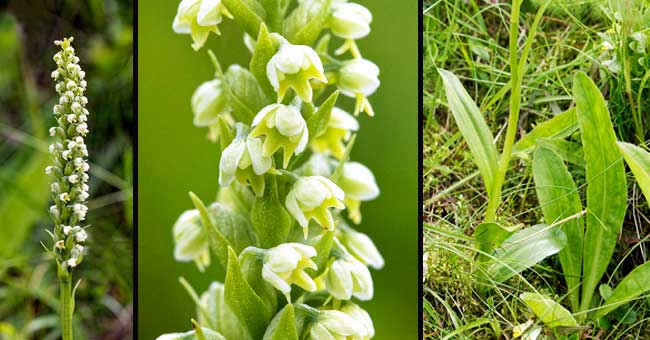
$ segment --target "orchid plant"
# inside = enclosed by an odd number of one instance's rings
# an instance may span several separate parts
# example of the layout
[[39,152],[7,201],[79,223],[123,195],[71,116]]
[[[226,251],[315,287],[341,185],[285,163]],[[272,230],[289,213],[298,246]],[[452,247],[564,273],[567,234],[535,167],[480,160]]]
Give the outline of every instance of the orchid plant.
[[[371,339],[375,333],[371,317],[356,301],[367,301],[373,298],[373,281],[368,267],[383,268],[384,260],[369,237],[355,228],[362,220],[360,203],[377,198],[380,192],[372,172],[364,165],[349,159],[360,125],[356,117],[363,112],[373,117],[374,111],[368,99],[379,86],[379,67],[362,56],[355,41],[370,34],[371,12],[362,5],[339,0],[246,0],[182,0],[172,26],[176,33],[191,35],[193,50],[200,50],[213,33],[220,35],[219,23],[227,18],[235,20],[244,30],[243,42],[252,54],[248,66],[231,65],[224,71],[212,50],[208,54],[216,70],[215,75],[197,88],[191,99],[195,126],[208,128],[208,139],[221,145],[219,165],[219,188],[216,201],[206,206],[195,194],[189,193],[196,208],[182,213],[173,228],[176,261],[194,261],[200,271],[208,267],[214,257],[226,271],[224,283],[216,281],[200,296],[184,279],[180,279],[195,301],[198,311],[189,332],[160,335],[159,340],[182,339]],[[340,92],[354,101],[354,110],[351,114],[336,106]],[[332,38],[341,40],[341,46],[331,53],[329,48]]]

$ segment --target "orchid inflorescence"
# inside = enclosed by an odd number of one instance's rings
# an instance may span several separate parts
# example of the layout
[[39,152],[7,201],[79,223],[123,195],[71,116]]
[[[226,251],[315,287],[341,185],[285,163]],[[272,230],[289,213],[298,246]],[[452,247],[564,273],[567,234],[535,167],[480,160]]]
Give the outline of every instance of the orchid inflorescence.
[[[249,68],[231,64],[224,72],[214,53],[208,52],[216,70],[214,79],[204,81],[193,94],[191,102],[195,125],[209,128],[208,139],[221,145],[218,177],[220,186],[216,201],[206,207],[195,194],[190,194],[196,208],[183,213],[174,225],[175,257],[177,261],[194,261],[202,272],[208,267],[213,255],[226,270],[225,282],[214,282],[198,301],[198,317],[191,332],[162,335],[159,339],[299,339],[344,339],[370,339],[375,335],[370,315],[352,300],[370,301],[374,292],[369,266],[378,269],[383,268],[384,260],[370,238],[351,227],[362,222],[360,203],[378,198],[380,192],[372,172],[363,164],[348,160],[360,125],[355,117],[362,111],[373,117],[374,111],[367,98],[379,87],[379,67],[363,58],[355,41],[369,34],[372,14],[362,5],[338,0],[302,0],[292,7],[288,1],[182,0],[172,26],[175,32],[192,35],[192,47],[197,51],[204,46],[211,32],[221,34],[218,25],[224,17],[236,20],[245,31],[243,42],[252,54]],[[351,114],[335,106],[340,93],[353,99],[355,111]],[[327,52],[332,35],[343,40],[332,56]],[[348,53],[352,57],[347,60],[336,59]],[[185,284],[194,296],[198,296],[189,285]]]

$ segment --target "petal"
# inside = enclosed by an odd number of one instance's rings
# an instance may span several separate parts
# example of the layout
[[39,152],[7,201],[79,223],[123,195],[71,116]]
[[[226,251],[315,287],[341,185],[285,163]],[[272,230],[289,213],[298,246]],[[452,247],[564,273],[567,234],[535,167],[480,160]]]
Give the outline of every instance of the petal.
[[232,180],[234,176],[240,161],[244,153],[246,145],[242,138],[235,138],[223,151],[220,159],[219,168],[220,169],[219,176],[219,182],[221,186],[229,185]]
[[272,159],[269,157],[264,157],[262,150],[262,143],[261,139],[257,138],[247,138],[246,143],[247,149],[251,159],[254,172],[258,175],[263,175],[271,168],[272,164]]
[[328,121],[328,126],[336,128],[344,129],[350,131],[357,131],[359,128],[359,124],[357,120],[353,116],[347,112],[335,106],[332,110],[329,122]]
[[330,266],[326,278],[326,283],[327,289],[332,296],[340,300],[348,300],[352,297],[353,281],[349,266],[342,260],[335,260]]
[[325,326],[318,323],[314,323],[316,324],[313,324],[310,330],[310,336],[312,340],[336,340],[330,333],[328,330]]
[[261,109],[254,118],[252,124],[253,128],[254,127],[260,124],[269,113],[278,108],[282,106],[281,104],[270,104]]
[[337,200],[341,201],[344,199],[345,195],[344,191],[337,185],[329,179],[321,176],[313,176],[315,177],[322,183],[326,186],[331,193]]
[[300,226],[304,228],[308,227],[308,222],[303,212],[300,208],[297,202],[296,197],[294,190],[291,190],[287,196],[285,203],[286,207],[289,212],[298,222]]
[[262,277],[273,286],[277,289],[286,294],[290,292],[292,287],[288,284],[274,272],[264,264],[262,271]]
[[221,20],[221,0],[202,0],[200,8],[197,15],[197,24],[204,26],[213,26],[218,24]]

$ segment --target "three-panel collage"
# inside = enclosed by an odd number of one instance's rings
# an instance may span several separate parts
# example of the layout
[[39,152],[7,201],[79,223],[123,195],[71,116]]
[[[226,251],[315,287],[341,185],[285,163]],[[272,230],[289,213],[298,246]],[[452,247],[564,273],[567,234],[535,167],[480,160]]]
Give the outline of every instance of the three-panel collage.
[[0,0],[0,340],[584,340],[650,340],[650,0]]

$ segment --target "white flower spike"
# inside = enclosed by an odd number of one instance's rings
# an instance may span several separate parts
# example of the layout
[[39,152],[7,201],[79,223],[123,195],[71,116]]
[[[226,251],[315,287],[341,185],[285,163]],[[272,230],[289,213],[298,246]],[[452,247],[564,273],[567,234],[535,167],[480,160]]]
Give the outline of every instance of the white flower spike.
[[263,261],[262,277],[274,287],[280,291],[290,300],[289,294],[291,290],[291,285],[295,284],[307,291],[316,291],[316,284],[312,278],[305,272],[305,269],[317,269],[316,264],[310,259],[317,255],[316,250],[310,246],[298,243],[285,243],[273,248],[266,250]]
[[285,41],[282,41],[280,48],[268,63],[266,71],[268,79],[278,95],[277,99],[278,103],[282,101],[288,89],[293,88],[297,95],[305,102],[312,102],[313,92],[309,79],[315,79],[327,84],[327,80],[322,63],[317,53],[311,47],[302,45],[293,45]]
[[338,86],[343,94],[356,100],[354,113],[355,117],[359,112],[364,111],[370,116],[374,116],[374,112],[369,102],[368,103],[367,97],[374,93],[380,84],[378,77],[380,72],[378,66],[366,59],[355,58],[344,62],[343,66],[339,69]]
[[341,202],[344,198],[344,191],[330,180],[321,176],[307,176],[299,179],[293,186],[286,198],[286,207],[290,214],[298,221],[299,225],[303,228],[306,240],[308,233],[308,226],[309,220],[313,219],[326,230],[333,230],[334,223],[330,208],[342,209],[346,206]]
[[249,136],[252,137],[259,137],[264,136],[263,150],[262,155],[265,157],[271,157],[278,149],[283,148],[283,168],[287,167],[291,158],[292,154],[297,155],[304,151],[308,143],[309,135],[307,125],[299,110],[292,106],[280,104],[272,104],[263,108],[254,118],[252,124],[253,128]]

